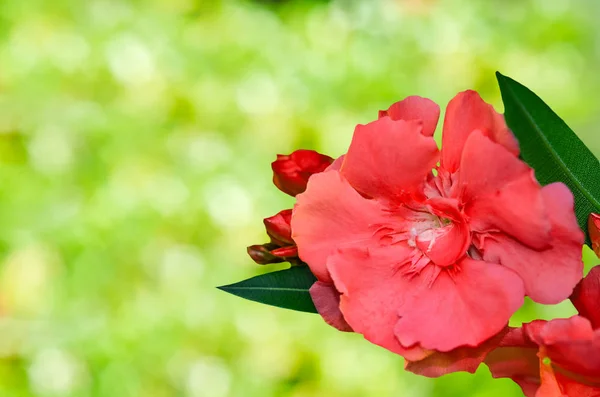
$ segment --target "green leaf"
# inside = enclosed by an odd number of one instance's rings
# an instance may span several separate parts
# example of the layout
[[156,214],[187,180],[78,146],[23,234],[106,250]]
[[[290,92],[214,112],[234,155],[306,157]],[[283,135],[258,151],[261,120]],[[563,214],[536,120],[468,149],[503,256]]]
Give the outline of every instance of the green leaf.
[[[575,210],[580,227],[587,234],[587,218],[591,212],[600,213],[600,164],[598,160],[561,118],[533,92],[518,82],[497,72],[496,74],[505,108],[505,117],[507,124],[518,139],[521,150],[521,156],[535,171],[538,181],[543,185],[555,182],[563,182],[571,189],[575,198]],[[589,237],[585,238],[589,246]]]
[[288,269],[273,272],[258,276],[233,284],[217,287],[224,291],[246,299],[270,305],[293,310],[316,313],[317,312],[309,293],[309,288],[317,281],[314,275],[310,271],[308,266],[295,266]]

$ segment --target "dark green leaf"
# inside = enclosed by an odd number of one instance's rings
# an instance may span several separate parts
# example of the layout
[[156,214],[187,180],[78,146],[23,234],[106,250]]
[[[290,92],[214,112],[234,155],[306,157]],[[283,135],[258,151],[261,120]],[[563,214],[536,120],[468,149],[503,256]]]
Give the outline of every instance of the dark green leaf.
[[217,287],[224,291],[246,299],[270,305],[300,311],[316,313],[317,312],[309,293],[309,289],[314,283],[316,279],[307,266],[297,266],[291,268],[261,275],[233,284]]
[[[587,233],[587,218],[591,212],[600,213],[600,162],[559,116],[534,93],[523,85],[497,72],[496,74],[505,108],[505,118],[508,125],[518,139],[522,157],[535,171],[538,181],[543,185],[555,182],[564,182],[574,194],[576,214],[580,227]],[[586,238],[588,245],[590,238]]]

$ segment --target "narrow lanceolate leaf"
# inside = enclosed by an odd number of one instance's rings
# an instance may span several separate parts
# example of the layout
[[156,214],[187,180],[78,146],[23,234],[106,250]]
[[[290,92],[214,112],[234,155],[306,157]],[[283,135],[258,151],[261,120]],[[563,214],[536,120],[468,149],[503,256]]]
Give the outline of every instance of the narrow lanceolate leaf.
[[[574,194],[576,215],[580,226],[583,231],[587,231],[587,222],[589,214],[593,212],[600,213],[600,162],[559,116],[534,93],[523,85],[497,72],[496,74],[505,108],[505,117],[507,124],[519,141],[522,157],[535,171],[536,176],[539,182],[544,185],[554,182],[564,182]],[[586,243],[591,243],[588,236]]]
[[310,287],[316,282],[316,279],[307,266],[298,266],[258,276],[233,284],[217,287],[224,291],[246,299],[278,307],[300,311],[317,313],[309,292]]

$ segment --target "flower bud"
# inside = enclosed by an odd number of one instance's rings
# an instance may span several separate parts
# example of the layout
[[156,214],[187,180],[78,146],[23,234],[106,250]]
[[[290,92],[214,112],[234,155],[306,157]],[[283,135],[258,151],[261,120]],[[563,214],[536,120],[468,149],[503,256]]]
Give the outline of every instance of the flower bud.
[[278,248],[271,244],[264,244],[262,245],[254,245],[247,247],[247,251],[252,260],[258,264],[262,265],[274,263],[279,263],[284,261],[285,259],[276,256],[271,253],[271,249]]
[[289,245],[293,245],[294,243],[291,236],[291,228],[290,221],[291,223],[292,209],[284,210],[273,216],[264,219],[264,223],[267,233],[271,239],[271,242],[280,246]]
[[271,254],[280,258],[284,258],[287,260],[291,258],[297,258],[298,256],[298,250],[296,245],[289,245],[291,246],[287,246],[275,249],[271,251]]
[[273,182],[281,191],[292,196],[295,196],[305,191],[309,179],[311,175],[324,171],[333,161],[331,157],[324,155],[312,150],[298,150],[289,155],[277,155],[277,160],[272,163],[273,177]]
[[267,233],[271,240],[270,242],[260,245],[253,245],[248,247],[247,251],[251,258],[258,264],[262,265],[287,261],[293,265],[301,263],[296,245],[291,236],[291,224],[292,209],[287,209],[280,212],[273,216],[264,219],[264,223]]

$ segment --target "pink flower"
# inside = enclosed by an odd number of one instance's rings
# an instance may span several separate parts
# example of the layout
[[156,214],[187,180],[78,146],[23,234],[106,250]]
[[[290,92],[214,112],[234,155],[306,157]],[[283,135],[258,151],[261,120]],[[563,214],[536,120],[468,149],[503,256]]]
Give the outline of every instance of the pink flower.
[[521,386],[525,395],[529,397],[600,397],[600,305],[600,267],[596,266],[577,287],[575,292],[571,298],[580,315],[565,319],[556,319],[548,322],[539,320],[526,324],[519,328],[514,328],[504,335],[498,346],[486,357],[485,362],[489,367],[493,376],[510,378]]
[[[312,176],[305,193],[298,195],[292,218],[292,236],[298,247],[300,257],[323,284],[332,286],[341,293],[339,307],[347,325],[373,342],[416,362],[429,357],[433,351],[448,352],[463,346],[478,346],[501,331],[527,295],[537,302],[550,304],[560,302],[569,296],[582,275],[581,248],[584,238],[574,215],[572,194],[564,184],[556,183],[542,188],[535,179],[533,171],[518,158],[518,144],[500,116],[473,91],[467,91],[457,95],[448,105],[444,122],[441,153],[432,137],[439,117],[439,106],[427,99],[412,96],[393,105],[372,123],[357,126],[348,153],[324,172]],[[322,299],[329,308],[320,312],[324,316],[332,315],[332,300]]]
[[324,171],[333,161],[331,157],[324,155],[312,150],[297,150],[289,155],[277,155],[277,160],[272,163],[273,177],[273,182],[280,190],[289,195],[294,196],[305,191],[309,179],[311,175]]

